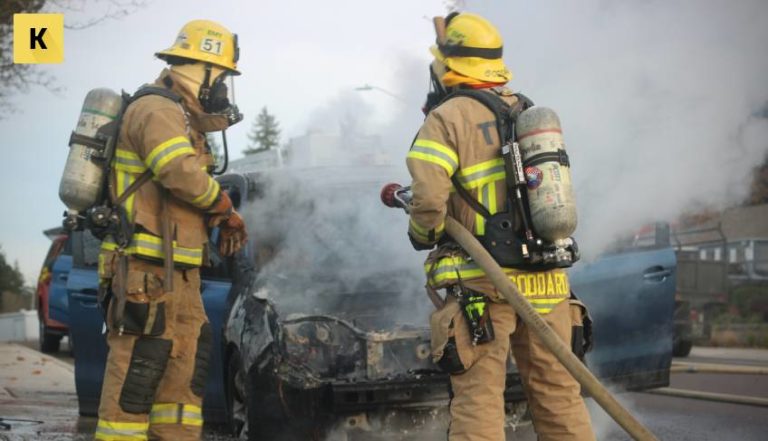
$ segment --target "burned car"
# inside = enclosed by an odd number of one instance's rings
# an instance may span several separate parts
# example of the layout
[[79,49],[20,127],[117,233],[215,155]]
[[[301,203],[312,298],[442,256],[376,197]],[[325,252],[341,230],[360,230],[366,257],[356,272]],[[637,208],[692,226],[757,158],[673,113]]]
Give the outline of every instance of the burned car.
[[250,255],[254,264],[250,289],[236,294],[224,330],[228,401],[235,431],[252,439],[309,439],[327,435],[331,430],[390,438],[401,427],[427,427],[440,419],[438,410],[447,400],[446,377],[431,363],[428,321],[430,304],[424,300],[420,255],[402,241],[403,215],[380,205],[377,195],[383,179],[395,174],[392,168],[374,167],[368,170],[342,170],[316,169],[223,176],[220,180],[238,202],[252,230]]
[[[272,171],[225,175],[219,179],[247,219],[251,232],[250,249],[235,262],[239,289],[233,289],[227,302],[231,305],[224,321],[222,352],[229,423],[242,440],[298,439],[376,440],[381,439],[443,439],[447,429],[448,377],[432,363],[428,319],[433,307],[424,293],[423,255],[412,250],[405,236],[408,221],[402,213],[380,205],[378,194],[383,183],[403,177],[401,169],[373,166],[362,168],[277,169]],[[591,308],[596,327],[595,348],[586,361],[595,373],[635,390],[668,385],[671,358],[674,275],[675,259],[670,247],[664,244],[641,250],[621,250],[573,269],[572,285]],[[526,420],[525,398],[516,368],[509,362],[506,396],[509,428]]]

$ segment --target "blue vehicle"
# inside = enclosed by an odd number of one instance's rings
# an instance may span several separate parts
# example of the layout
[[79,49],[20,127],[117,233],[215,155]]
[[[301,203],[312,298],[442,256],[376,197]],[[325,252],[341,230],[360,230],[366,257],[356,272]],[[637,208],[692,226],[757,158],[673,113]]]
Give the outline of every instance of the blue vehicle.
[[66,288],[67,277],[72,267],[71,245],[68,236],[60,226],[43,232],[52,242],[42,266],[38,281],[36,292],[36,304],[39,322],[39,345],[41,352],[48,353],[59,352],[61,339],[69,334],[69,319],[68,298]]
[[[214,330],[214,353],[204,407],[206,421],[226,424],[243,439],[271,439],[288,434],[286,439],[301,439],[340,426],[352,434],[349,439],[393,439],[384,428],[390,423],[432,427],[440,433],[448,398],[447,379],[429,360],[428,301],[422,291],[423,279],[413,285],[404,274],[419,269],[424,256],[417,253],[388,255],[391,247],[409,246],[403,238],[401,213],[378,205],[378,190],[389,178],[398,177],[396,169],[374,166],[352,170],[332,167],[225,175],[218,179],[239,209],[255,227],[250,249],[234,258],[202,270],[204,306]],[[645,247],[617,249],[592,262],[579,262],[571,271],[571,287],[589,308],[594,324],[594,350],[587,355],[586,364],[602,379],[634,390],[668,386],[672,349],[676,257],[667,239]],[[96,303],[96,268],[98,242],[86,234],[73,234],[73,267],[67,283],[75,344],[92,350],[75,354],[76,383],[81,414],[96,414],[106,355],[102,318]],[[508,418],[520,420],[526,413],[526,403],[516,368],[510,363],[507,379]],[[376,220],[374,234],[399,238],[377,246],[374,268],[364,265],[372,253],[356,228],[371,216]],[[340,273],[351,265],[352,279]],[[296,253],[280,253],[293,247]]]

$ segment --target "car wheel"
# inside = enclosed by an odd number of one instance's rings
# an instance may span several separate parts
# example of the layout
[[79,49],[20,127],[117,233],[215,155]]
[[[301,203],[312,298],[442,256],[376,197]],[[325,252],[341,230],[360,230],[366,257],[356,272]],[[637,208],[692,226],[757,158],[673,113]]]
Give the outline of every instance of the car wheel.
[[687,357],[690,353],[692,348],[692,344],[693,344],[691,340],[684,340],[676,340],[673,349],[673,356],[678,357]]
[[243,371],[239,354],[236,350],[228,359],[226,388],[227,400],[228,424],[230,433],[240,439],[246,439],[246,435],[248,430],[248,410],[246,398],[244,396],[246,392],[246,375]]
[[44,353],[54,353],[58,352],[60,347],[60,342],[62,337],[63,336],[51,333],[45,325],[42,319],[39,322],[39,341],[40,351]]

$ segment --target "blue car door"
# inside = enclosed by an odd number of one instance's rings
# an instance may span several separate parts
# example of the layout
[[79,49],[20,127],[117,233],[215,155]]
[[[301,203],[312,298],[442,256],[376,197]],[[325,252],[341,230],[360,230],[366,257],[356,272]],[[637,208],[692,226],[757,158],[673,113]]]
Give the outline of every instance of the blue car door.
[[593,262],[576,264],[570,272],[572,289],[587,305],[594,321],[594,349],[587,357],[588,366],[599,376],[632,388],[646,388],[668,384],[668,371],[671,361],[676,259],[673,250],[669,247],[632,250],[604,255]]
[[74,232],[71,238],[73,250],[73,266],[67,282],[71,321],[70,331],[75,347],[75,382],[79,406],[80,415],[97,415],[107,351],[102,312],[97,303],[98,282],[97,265],[100,242],[88,233]]
[[51,280],[48,297],[49,316],[50,318],[66,325],[70,325],[70,320],[67,291],[67,281],[73,264],[71,239],[67,239],[64,244],[62,251],[54,262],[51,271]]

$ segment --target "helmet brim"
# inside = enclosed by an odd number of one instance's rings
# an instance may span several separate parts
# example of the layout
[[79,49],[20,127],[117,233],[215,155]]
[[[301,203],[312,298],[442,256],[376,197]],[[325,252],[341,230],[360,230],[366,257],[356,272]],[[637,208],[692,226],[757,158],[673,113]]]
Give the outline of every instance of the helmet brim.
[[174,47],[155,53],[155,56],[160,59],[167,61],[167,57],[176,57],[188,59],[197,62],[206,62],[226,70],[232,75],[240,75],[241,73],[234,64],[229,66],[221,64],[214,55],[207,56],[198,52],[189,51],[179,48]]

